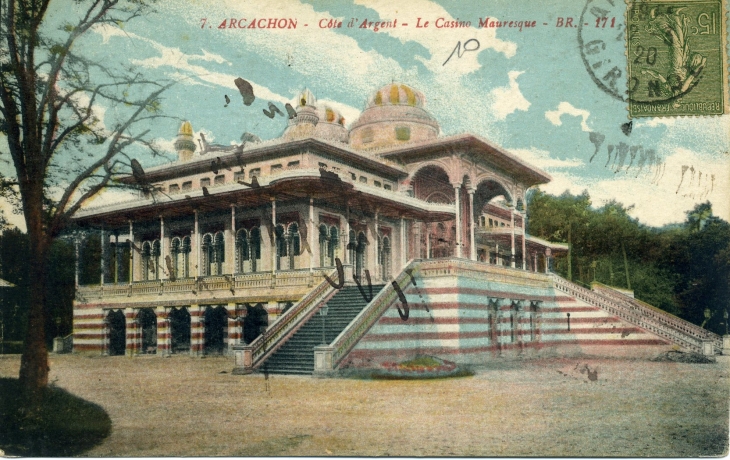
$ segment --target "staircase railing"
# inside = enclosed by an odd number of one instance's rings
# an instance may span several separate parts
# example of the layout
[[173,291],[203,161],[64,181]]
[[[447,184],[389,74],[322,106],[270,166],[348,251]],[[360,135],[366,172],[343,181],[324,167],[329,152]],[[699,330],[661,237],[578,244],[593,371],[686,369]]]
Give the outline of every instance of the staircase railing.
[[715,345],[715,350],[720,350],[722,346],[722,339],[718,336],[672,315],[649,306],[629,297],[616,293],[610,293],[603,289],[599,292],[584,288],[555,274],[550,274],[556,288],[581,300],[595,305],[628,322],[666,339],[671,342],[696,352],[703,353],[703,341],[712,340]]
[[612,289],[608,286],[598,283],[594,283],[598,289],[594,288],[594,292],[598,292],[599,294],[625,304],[627,307],[639,312],[644,316],[655,320],[684,333],[692,336],[699,340],[712,340],[716,351],[722,349],[722,337],[710,331],[709,331],[640,300],[630,297]]
[[[252,367],[256,367],[272,353],[277,349],[282,339],[289,335],[292,330],[317,309],[322,300],[332,294],[335,290],[323,276],[322,281],[303,298],[273,322],[266,332],[258,337],[247,346],[251,351]],[[332,270],[328,274],[331,279],[336,279],[336,270]]]
[[[327,348],[332,351],[331,369],[336,369],[339,364],[342,360],[356,344],[362,336],[366,333],[389,307],[398,299],[398,295],[392,283],[388,283],[334,340]],[[411,279],[409,272],[412,274],[417,270],[421,261],[419,259],[410,261],[394,280],[403,292]]]

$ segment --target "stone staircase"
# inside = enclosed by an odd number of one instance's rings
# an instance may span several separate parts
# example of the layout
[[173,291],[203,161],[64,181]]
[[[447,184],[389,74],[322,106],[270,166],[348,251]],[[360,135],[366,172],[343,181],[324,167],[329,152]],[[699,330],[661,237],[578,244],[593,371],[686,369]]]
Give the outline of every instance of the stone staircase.
[[[584,288],[553,273],[551,275],[555,288],[562,292],[596,306],[615,315],[625,321],[654,334],[676,345],[694,352],[706,354],[720,354],[723,347],[722,337],[664,311],[638,300],[609,289],[598,286],[592,290]],[[708,353],[705,344],[712,343],[712,352]]]
[[[277,374],[311,374],[314,370],[314,346],[331,343],[365,307],[369,303],[364,300],[357,285],[347,285],[342,288],[327,302],[328,308],[328,315],[324,318],[318,313],[314,315],[304,324],[280,347],[258,367],[260,371]],[[385,286],[381,284],[372,286],[373,297]],[[364,287],[364,291],[369,294],[368,289]],[[323,321],[324,323],[324,342],[323,339]]]

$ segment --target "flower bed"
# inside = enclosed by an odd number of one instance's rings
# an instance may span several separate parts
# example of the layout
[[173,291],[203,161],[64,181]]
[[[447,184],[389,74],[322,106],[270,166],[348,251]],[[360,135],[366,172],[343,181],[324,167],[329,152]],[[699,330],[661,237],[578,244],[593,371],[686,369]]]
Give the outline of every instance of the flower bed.
[[385,362],[381,364],[381,368],[372,373],[373,378],[390,379],[426,379],[464,376],[473,375],[469,371],[458,366],[456,363],[431,356],[420,355],[412,359],[398,363],[390,362]]

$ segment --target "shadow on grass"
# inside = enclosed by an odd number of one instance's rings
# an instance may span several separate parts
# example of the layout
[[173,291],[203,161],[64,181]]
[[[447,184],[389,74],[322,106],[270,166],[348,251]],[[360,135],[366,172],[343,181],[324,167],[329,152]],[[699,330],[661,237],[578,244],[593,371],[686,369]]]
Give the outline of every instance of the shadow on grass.
[[67,457],[79,455],[102,442],[111,433],[111,421],[107,413],[98,405],[77,397],[62,389],[49,386],[43,393],[40,407],[32,409],[25,405],[18,379],[0,378],[0,447],[6,455],[45,457],[58,456]]

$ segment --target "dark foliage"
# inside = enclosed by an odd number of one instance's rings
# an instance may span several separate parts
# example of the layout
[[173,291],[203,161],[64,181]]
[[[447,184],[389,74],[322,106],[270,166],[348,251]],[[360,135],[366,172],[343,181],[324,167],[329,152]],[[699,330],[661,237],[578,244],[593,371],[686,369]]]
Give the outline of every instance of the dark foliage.
[[712,215],[711,203],[700,204],[689,212],[683,224],[657,228],[647,227],[628,215],[630,209],[617,202],[610,202],[599,208],[592,207],[589,194],[585,192],[577,197],[566,192],[558,197],[536,190],[528,198],[528,233],[545,239],[569,243],[571,248],[568,255],[557,257],[554,268],[559,274],[586,286],[594,281],[621,288],[633,290],[637,298],[717,333],[724,334],[727,330],[725,315],[730,303],[730,224]]

